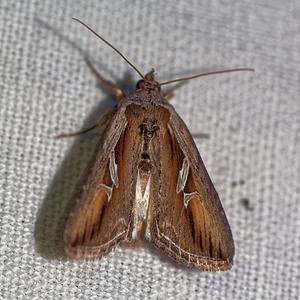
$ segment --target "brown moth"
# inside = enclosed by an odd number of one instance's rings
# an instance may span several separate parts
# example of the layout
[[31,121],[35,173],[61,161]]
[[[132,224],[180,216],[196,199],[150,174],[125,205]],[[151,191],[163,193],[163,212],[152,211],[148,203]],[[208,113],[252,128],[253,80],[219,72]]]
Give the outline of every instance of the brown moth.
[[[143,238],[150,240],[172,258],[189,266],[210,271],[225,271],[230,269],[233,263],[234,243],[229,225],[217,193],[206,170],[192,137],[185,124],[168,101],[174,89],[163,95],[160,91],[160,84],[154,80],[154,69],[144,76],[116,49],[81,21],[74,19],[89,29],[121,55],[137,72],[143,78],[137,84],[137,90],[127,96],[116,86],[97,74],[104,88],[118,97],[118,104],[100,118],[98,123],[89,129],[79,133],[59,136],[70,136],[84,133],[98,126],[106,124],[106,128],[74,208],[68,219],[64,234],[65,251],[69,257],[78,259],[101,257],[111,251],[114,246],[121,243],[141,244]],[[187,78],[187,79],[217,73],[212,72]],[[248,70],[252,69],[233,69],[226,71]]]

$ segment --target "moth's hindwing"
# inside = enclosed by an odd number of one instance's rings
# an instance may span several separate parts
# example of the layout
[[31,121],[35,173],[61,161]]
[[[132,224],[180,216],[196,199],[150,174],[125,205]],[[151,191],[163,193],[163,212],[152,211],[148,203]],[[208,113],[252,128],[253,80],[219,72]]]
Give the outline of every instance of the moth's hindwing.
[[234,244],[230,228],[224,212],[221,203],[207,172],[194,142],[186,126],[175,111],[170,118],[166,130],[159,136],[157,141],[153,140],[154,158],[158,160],[155,164],[157,169],[152,175],[151,197],[152,205],[151,235],[156,246],[160,248],[176,260],[201,269],[210,271],[227,270],[231,268],[233,262]]

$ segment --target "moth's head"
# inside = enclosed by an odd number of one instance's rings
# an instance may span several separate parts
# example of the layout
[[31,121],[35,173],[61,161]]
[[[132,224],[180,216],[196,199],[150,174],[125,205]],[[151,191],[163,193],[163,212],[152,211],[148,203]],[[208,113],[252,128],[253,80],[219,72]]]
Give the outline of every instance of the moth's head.
[[153,68],[151,71],[144,76],[144,79],[138,81],[136,85],[136,89],[147,89],[156,90],[160,91],[160,87],[158,82],[156,82],[154,78],[155,78],[154,73],[155,72]]

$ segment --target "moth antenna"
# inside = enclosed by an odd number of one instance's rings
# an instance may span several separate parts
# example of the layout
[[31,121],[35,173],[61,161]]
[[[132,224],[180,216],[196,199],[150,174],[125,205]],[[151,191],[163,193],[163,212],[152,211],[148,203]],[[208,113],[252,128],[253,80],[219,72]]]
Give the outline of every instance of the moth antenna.
[[130,65],[139,75],[143,80],[145,80],[144,76],[141,73],[124,55],[117,49],[111,44],[102,37],[97,33],[90,27],[86,24],[80,20],[76,18],[71,18],[74,20],[78,22],[88,29],[90,31],[99,38],[103,41],[114,50]]
[[176,82],[189,80],[192,79],[204,76],[217,74],[224,73],[232,72],[243,71],[250,71],[254,72],[254,69],[252,68],[237,68],[235,69],[230,69],[218,71],[202,73],[195,75],[187,77],[177,79],[165,82],[159,84],[159,86],[165,85]]

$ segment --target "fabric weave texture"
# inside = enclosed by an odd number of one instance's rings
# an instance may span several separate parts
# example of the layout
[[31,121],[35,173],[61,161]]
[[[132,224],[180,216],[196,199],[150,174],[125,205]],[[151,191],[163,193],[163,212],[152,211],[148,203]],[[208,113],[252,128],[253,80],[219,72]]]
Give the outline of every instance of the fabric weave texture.
[[[104,1],[90,0],[15,1],[1,0],[0,5],[0,246],[0,299],[299,299],[300,289],[300,100],[300,1],[226,1],[214,0],[205,2],[194,0]],[[236,251],[232,271],[221,273],[210,273],[193,270],[173,262],[149,243],[142,248],[126,249],[119,247],[100,260],[78,261],[66,259],[63,249],[62,235],[64,224],[85,170],[101,136],[101,128],[81,137],[57,140],[55,136],[61,133],[78,131],[93,125],[104,112],[115,103],[115,99],[102,90],[84,60],[86,54],[104,77],[116,83],[127,93],[134,89],[138,76],[116,53],[79,24],[71,20],[75,16],[88,24],[127,56],[144,74],[154,68],[159,82],[199,73],[237,67],[253,67],[256,71],[215,75],[190,81],[176,91],[172,103],[193,134],[208,133],[209,139],[196,139],[197,146],[221,199],[234,236]]]

